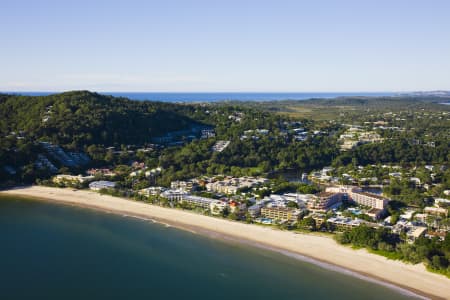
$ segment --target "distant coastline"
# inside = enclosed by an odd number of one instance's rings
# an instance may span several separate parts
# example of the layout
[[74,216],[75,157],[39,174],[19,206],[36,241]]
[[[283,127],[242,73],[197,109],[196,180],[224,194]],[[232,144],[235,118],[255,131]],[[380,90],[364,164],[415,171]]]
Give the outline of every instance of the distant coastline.
[[[145,101],[178,102],[209,102],[232,101],[272,101],[295,100],[324,99],[330,99],[342,97],[381,97],[385,96],[389,97],[398,95],[398,93],[392,92],[338,92],[334,93],[330,92],[326,93],[316,92],[294,92],[290,93],[286,92],[277,93],[273,92],[217,92],[213,93],[203,92],[100,92],[98,94],[109,95],[116,97],[124,97],[132,100]],[[60,92],[35,92],[31,91],[25,92],[5,91],[1,93],[15,94],[27,96],[45,96],[58,93]]]
[[364,250],[355,250],[338,245],[330,238],[306,234],[294,234],[290,232],[275,230],[270,228],[234,222],[226,220],[204,216],[185,211],[166,208],[81,190],[63,189],[35,186],[4,191],[0,194],[7,194],[53,201],[118,213],[129,216],[139,217],[169,224],[176,227],[223,238],[227,238],[289,254],[304,256],[351,271],[349,273],[361,274],[362,278],[369,277],[388,286],[393,284],[433,299],[450,299],[449,280],[443,276],[427,272],[423,264],[411,265],[398,261],[389,260],[383,257],[371,254]]

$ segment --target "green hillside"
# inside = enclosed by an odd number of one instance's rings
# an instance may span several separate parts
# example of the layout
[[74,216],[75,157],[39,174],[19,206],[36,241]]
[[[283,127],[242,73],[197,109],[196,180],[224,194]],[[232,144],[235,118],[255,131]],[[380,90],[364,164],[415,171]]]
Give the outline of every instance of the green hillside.
[[184,129],[199,124],[187,116],[191,113],[191,107],[159,102],[147,102],[133,101],[123,98],[116,98],[86,91],[77,91],[39,97],[8,95],[0,95],[0,134],[4,136],[14,132],[25,132],[27,136],[42,140],[46,140],[58,144],[71,146],[75,148],[85,145],[94,144],[112,145],[129,144],[139,144],[152,141],[151,139],[171,131]]

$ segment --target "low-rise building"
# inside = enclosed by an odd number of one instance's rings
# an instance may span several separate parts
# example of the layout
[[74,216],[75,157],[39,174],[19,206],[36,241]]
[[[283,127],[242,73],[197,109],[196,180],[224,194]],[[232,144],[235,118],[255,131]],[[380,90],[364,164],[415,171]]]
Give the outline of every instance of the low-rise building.
[[203,139],[212,138],[210,137],[215,137],[216,135],[214,129],[204,129],[202,130],[201,131],[201,138]]
[[435,198],[434,201],[436,206],[442,207],[440,206],[445,207],[450,206],[450,201],[449,199],[441,198]]
[[115,173],[108,168],[96,168],[98,169],[92,168],[94,169],[89,169],[87,172],[87,174],[94,176],[100,175],[103,176],[107,176],[112,177],[116,175]]
[[338,217],[328,218],[327,222],[331,224],[335,227],[335,230],[341,231],[348,230],[352,229],[352,228],[360,226],[361,224],[366,223],[365,222],[359,219],[355,219],[340,217]]
[[427,230],[427,228],[426,227],[418,226],[411,226],[406,233],[408,241],[408,242],[412,243],[417,239],[422,236],[424,236]]
[[73,175],[59,174],[61,175],[57,175],[51,180],[55,183],[62,183],[66,182],[71,183],[82,183],[90,181],[94,179],[94,176],[88,176],[76,175],[78,176]]
[[425,207],[424,212],[430,214],[437,215],[441,215],[448,216],[448,209],[439,207]]
[[92,190],[97,191],[104,189],[113,189],[116,187],[116,183],[115,182],[107,181],[94,181],[89,184],[89,188]]
[[375,208],[371,208],[373,209],[368,210],[366,214],[375,220],[377,220],[381,218],[383,216],[384,210]]
[[230,141],[226,141],[220,140],[222,141],[217,141],[213,147],[212,146],[212,151],[215,152],[222,152],[230,143]]

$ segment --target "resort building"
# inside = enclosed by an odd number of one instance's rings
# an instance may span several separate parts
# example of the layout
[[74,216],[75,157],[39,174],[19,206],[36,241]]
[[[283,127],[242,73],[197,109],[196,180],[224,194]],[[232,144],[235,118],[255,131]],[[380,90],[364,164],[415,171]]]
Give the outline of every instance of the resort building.
[[214,200],[210,202],[209,207],[210,210],[212,215],[217,215],[221,214],[228,205],[227,204],[225,201],[218,200]]
[[89,184],[89,188],[92,190],[97,191],[104,189],[111,189],[115,188],[116,184],[115,182],[105,181],[94,181]]
[[291,202],[295,202],[298,206],[300,208],[305,208],[306,206],[306,202],[310,200],[313,195],[301,194],[292,193],[282,194],[284,195],[272,194],[263,198],[263,200],[267,203],[268,203],[267,207],[287,207],[288,203]]
[[262,207],[261,210],[261,216],[275,220],[286,221],[293,220],[297,220],[300,210],[291,208],[273,207]]
[[236,194],[239,189],[246,188],[251,188],[268,182],[268,179],[262,178],[258,178],[245,176],[238,178],[226,178],[223,180],[212,182],[206,184],[206,189],[211,192],[214,192],[226,194]]
[[389,199],[382,197],[382,196],[370,193],[362,192],[354,192],[352,191],[349,195],[351,200],[361,205],[367,206],[369,207],[378,209],[383,210],[385,209],[389,201]]
[[438,215],[442,215],[447,216],[448,214],[448,209],[439,207],[425,207],[424,212],[429,214]]
[[295,202],[300,206],[298,207],[303,207],[307,204],[306,203],[310,201],[313,196],[312,194],[308,194],[292,193],[287,193],[283,194],[283,196],[287,201],[291,201]]
[[242,203],[231,200],[232,201],[229,201],[228,205],[231,213],[239,213],[245,211],[246,208],[246,204],[244,203]]
[[46,169],[53,173],[53,174],[58,172],[58,170],[55,165],[51,162],[49,161],[47,157],[41,154],[38,154],[37,161],[36,159],[35,164],[36,168],[41,169]]
[[108,168],[97,168],[99,169],[92,168],[94,169],[89,169],[87,172],[87,174],[94,176],[99,176],[97,175],[103,176],[107,176],[112,177],[116,175],[115,173]]
[[418,226],[412,226],[406,233],[407,238],[409,243],[412,243],[417,239],[422,236],[424,236],[427,230],[427,228],[426,227]]
[[157,196],[164,192],[166,189],[163,187],[149,187],[144,189],[143,189],[139,191],[139,194],[147,196]]
[[212,138],[210,137],[215,137],[216,135],[214,129],[204,129],[202,130],[201,131],[201,138],[203,139]]
[[[389,201],[389,199],[376,194],[371,193],[363,192],[361,188],[354,186],[330,186],[326,188],[326,192],[340,194],[343,201],[348,200],[364,206],[367,206],[375,209],[384,210]],[[371,212],[375,214],[375,211]]]
[[264,203],[257,203],[249,207],[248,208],[247,210],[251,217],[255,218],[261,215],[261,210],[264,206]]
[[189,195],[184,195],[181,200],[181,202],[189,204],[194,206],[203,208],[209,210],[212,202],[216,201],[218,200],[204,197]]
[[57,175],[51,180],[55,183],[62,183],[66,182],[71,183],[82,183],[93,180],[94,178],[94,176],[87,176],[77,175],[79,176],[61,174],[59,175]]
[[194,185],[192,181],[172,181],[171,184],[171,189],[185,191],[185,192],[189,192],[192,191]]
[[319,213],[315,213],[311,215],[311,218],[315,220],[316,224],[316,227],[319,228],[326,220],[326,215],[324,214]]
[[375,208],[373,208],[366,212],[366,214],[375,220],[377,220],[381,218],[383,216],[384,210]]
[[169,200],[170,201],[176,201],[178,202],[183,200],[183,197],[187,195],[187,194],[185,191],[177,190],[168,189],[170,190],[166,190],[160,194],[160,196]]
[[347,218],[339,217],[328,218],[327,222],[331,224],[335,227],[336,230],[341,231],[348,230],[359,226],[363,223],[365,223],[363,220]]
[[308,203],[308,208],[312,210],[326,211],[328,210],[333,206],[340,203],[342,200],[342,194],[338,193],[325,192],[321,192],[313,196],[309,202]]
[[340,185],[338,186],[330,186],[326,187],[325,191],[327,192],[334,193],[349,194],[353,192],[360,192],[363,190],[360,188],[355,186],[347,185]]
[[56,145],[46,142],[42,142],[38,143],[46,150],[46,152],[64,166],[71,167],[76,167],[84,165],[90,162],[90,158],[86,154],[82,153],[72,152],[66,153],[60,146]]
[[212,151],[215,152],[222,152],[230,143],[230,141],[226,141],[222,140],[221,141],[217,141],[213,147],[212,146]]

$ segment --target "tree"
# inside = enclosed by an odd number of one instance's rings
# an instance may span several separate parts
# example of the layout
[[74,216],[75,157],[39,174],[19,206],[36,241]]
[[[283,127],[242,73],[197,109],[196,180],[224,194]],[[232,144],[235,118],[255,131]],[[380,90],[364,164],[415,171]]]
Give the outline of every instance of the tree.
[[286,206],[290,208],[297,208],[299,207],[297,203],[293,201],[289,201]]
[[304,218],[297,223],[298,228],[301,229],[306,229],[311,231],[315,231],[316,229],[316,221],[311,217],[307,217],[305,218]]

